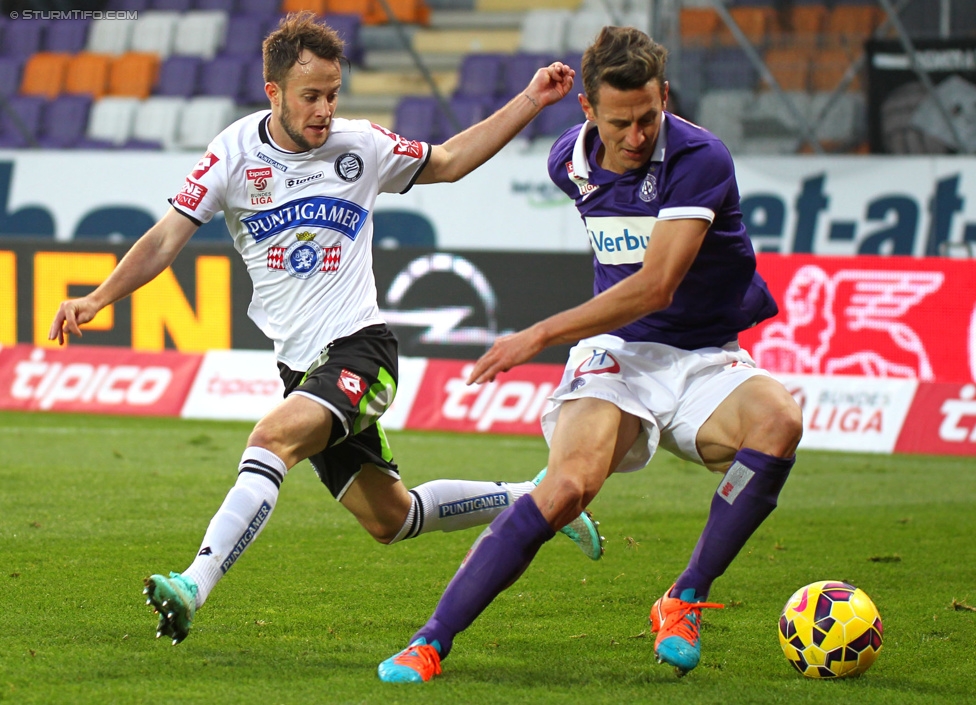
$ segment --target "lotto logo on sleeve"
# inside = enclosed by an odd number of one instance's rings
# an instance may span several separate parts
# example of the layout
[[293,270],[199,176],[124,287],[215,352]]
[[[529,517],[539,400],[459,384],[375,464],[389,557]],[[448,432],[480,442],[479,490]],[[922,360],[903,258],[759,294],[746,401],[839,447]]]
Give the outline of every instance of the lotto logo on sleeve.
[[202,178],[214,164],[215,165],[220,159],[208,151],[198,162],[190,175],[193,179],[198,180]]
[[187,178],[180,192],[175,199],[176,203],[195,211],[208,190],[207,188],[194,182]]

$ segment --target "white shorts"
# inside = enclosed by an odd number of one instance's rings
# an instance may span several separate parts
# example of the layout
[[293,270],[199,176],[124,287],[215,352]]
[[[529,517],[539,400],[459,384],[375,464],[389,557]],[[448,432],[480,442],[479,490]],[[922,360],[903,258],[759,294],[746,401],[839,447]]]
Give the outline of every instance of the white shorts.
[[737,387],[751,377],[770,374],[757,367],[751,356],[734,342],[722,348],[712,347],[689,351],[657,343],[627,342],[616,336],[604,334],[585,339],[572,348],[559,386],[554,391],[540,421],[547,443],[551,441],[562,402],[582,398],[595,398],[609,401],[622,410],[642,419],[642,431],[616,471],[627,472],[641,469],[650,461],[659,445],[680,458],[704,464],[695,445],[698,431],[724,399]]

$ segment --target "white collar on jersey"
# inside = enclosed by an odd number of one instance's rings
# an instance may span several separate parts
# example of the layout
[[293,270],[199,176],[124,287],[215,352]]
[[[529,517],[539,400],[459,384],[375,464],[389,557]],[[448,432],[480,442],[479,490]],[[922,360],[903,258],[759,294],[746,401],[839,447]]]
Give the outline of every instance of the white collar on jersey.
[[[590,172],[586,144],[587,135],[590,130],[596,128],[596,123],[587,120],[581,128],[574,145],[572,157],[573,170],[576,176],[582,179],[587,179]],[[663,162],[667,140],[667,113],[663,113],[661,127],[650,162]]]

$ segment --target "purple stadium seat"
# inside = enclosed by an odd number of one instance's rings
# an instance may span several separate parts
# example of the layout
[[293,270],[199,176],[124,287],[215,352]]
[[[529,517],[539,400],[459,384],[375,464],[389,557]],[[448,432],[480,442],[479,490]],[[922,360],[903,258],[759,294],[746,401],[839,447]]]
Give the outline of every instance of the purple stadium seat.
[[526,131],[531,130],[531,136],[536,137],[542,136],[557,137],[570,127],[584,122],[585,118],[581,107],[578,102],[564,99],[545,108],[529,127]]
[[13,96],[7,99],[6,109],[0,108],[0,148],[21,148],[31,146],[31,142],[37,142],[37,132],[45,102],[44,98],[37,96]]
[[166,11],[185,12],[192,9],[192,5],[191,0],[150,0],[150,9],[157,11]]
[[229,15],[234,14],[237,10],[237,4],[236,0],[196,0],[193,4],[194,9],[201,10],[218,10],[227,12]]
[[44,34],[49,24],[46,20],[32,20],[30,21],[13,21],[5,22],[2,29],[3,33],[0,39],[0,55],[26,57],[42,50],[44,39]]
[[[448,103],[459,125],[461,131],[486,118],[494,108],[494,101],[491,97],[471,96],[454,96]],[[441,140],[446,140],[458,132],[444,112],[439,109],[438,118],[437,138]]]
[[434,96],[403,96],[396,106],[394,118],[394,132],[408,139],[435,143],[439,141],[437,126],[439,121],[440,106]]
[[744,51],[736,46],[728,48],[718,48],[711,50],[706,58],[704,68],[706,89],[753,89],[757,82],[759,74]]
[[274,15],[279,13],[280,3],[274,2],[268,2],[268,0],[238,0],[237,12],[247,15],[259,16],[267,18],[270,15]]
[[154,91],[154,95],[188,97],[195,94],[198,83],[198,78],[202,61],[199,57],[189,56],[172,56],[161,63],[157,83]]
[[359,14],[325,14],[323,18],[324,23],[335,30],[345,42],[345,54],[349,61],[355,64],[361,63],[363,56],[363,51],[359,41],[359,34],[362,20]]
[[268,19],[267,15],[235,15],[230,17],[227,24],[226,39],[220,54],[227,56],[240,56],[247,57],[260,56],[262,42],[265,35],[264,28]]
[[149,0],[108,0],[105,10],[130,10],[139,11],[149,9]]
[[222,56],[206,62],[201,65],[198,83],[198,95],[225,96],[238,100],[242,91],[246,59],[234,56]]
[[457,87],[454,92],[455,96],[495,97],[499,92],[501,87],[503,66],[506,60],[505,55],[495,54],[470,54],[465,56],[460,67]]
[[20,86],[23,66],[23,60],[18,57],[0,57],[0,97],[4,98],[13,95],[17,93]]
[[84,139],[91,102],[91,97],[83,95],[69,95],[65,94],[58,97],[49,102],[44,108],[38,135],[38,143],[42,148],[61,149],[75,147]]
[[268,107],[268,98],[264,91],[263,61],[260,58],[251,60],[247,63],[244,74],[244,82],[240,96],[240,103],[248,105],[259,105],[262,107]]
[[50,52],[57,52],[74,54],[83,51],[86,45],[90,21],[82,19],[71,19],[51,22],[47,29],[43,50]]
[[[529,83],[538,69],[547,66],[557,59],[546,54],[524,53],[515,53],[506,59],[503,67],[501,96],[507,100],[522,92]],[[579,86],[580,82],[576,79],[573,86]]]

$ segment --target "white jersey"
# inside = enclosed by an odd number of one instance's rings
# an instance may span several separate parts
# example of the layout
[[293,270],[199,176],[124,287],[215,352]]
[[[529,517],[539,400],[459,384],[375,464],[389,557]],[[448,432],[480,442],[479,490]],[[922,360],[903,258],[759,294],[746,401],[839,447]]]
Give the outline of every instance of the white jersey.
[[253,283],[253,298],[248,314],[274,343],[277,359],[292,369],[306,371],[329,342],[381,322],[372,267],[373,207],[379,192],[404,192],[410,188],[429,158],[429,144],[409,141],[364,120],[333,119],[330,135],[322,147],[302,153],[285,152],[272,143],[267,127],[271,111],[261,111],[236,121],[217,136],[186,180],[180,193],[171,201],[173,207],[199,224],[207,222],[222,210],[235,247],[243,258]]

